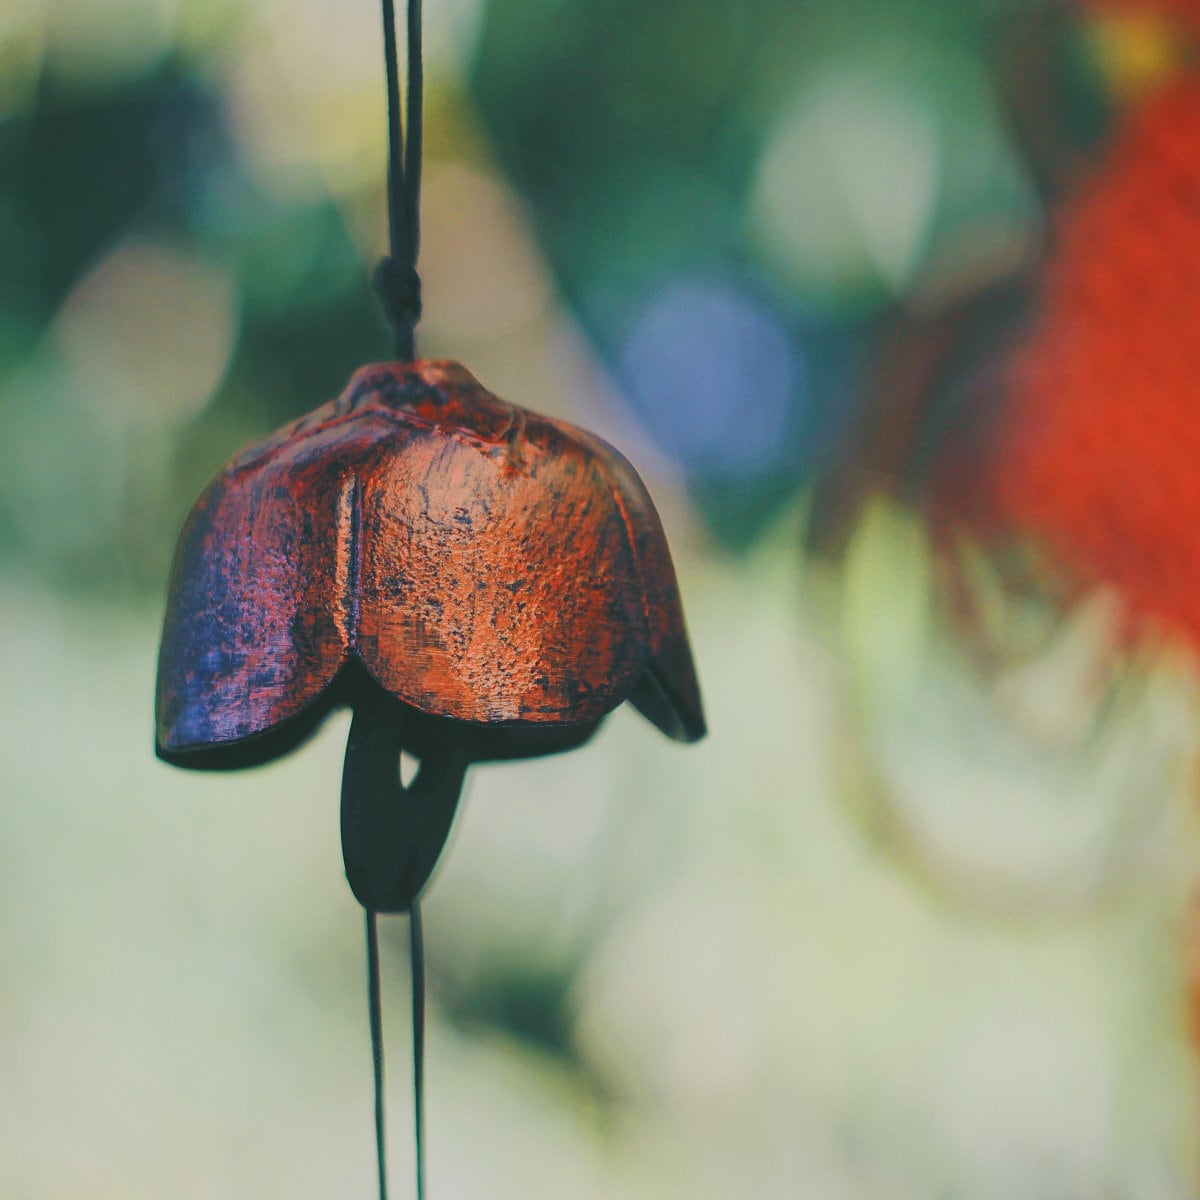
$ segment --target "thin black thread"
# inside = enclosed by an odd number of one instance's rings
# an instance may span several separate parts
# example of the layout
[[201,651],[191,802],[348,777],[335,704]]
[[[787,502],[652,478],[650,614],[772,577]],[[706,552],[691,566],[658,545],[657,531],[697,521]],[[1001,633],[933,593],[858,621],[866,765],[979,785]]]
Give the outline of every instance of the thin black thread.
[[375,1103],[375,1122],[379,1200],[387,1200],[387,1187],[384,1086],[384,1060],[382,1036],[381,994],[378,945],[375,910],[365,909],[368,970],[369,1017],[374,1073]]
[[[418,900],[413,899],[410,910],[410,954],[412,999],[413,1079],[416,1200],[425,1200],[424,1146],[425,1142],[424,1081],[425,1013],[425,979],[423,934]],[[374,1076],[375,1124],[379,1200],[387,1200],[386,1132],[384,1061],[380,976],[376,911],[368,908],[366,912],[369,1017]]]
[[376,268],[376,285],[395,334],[396,357],[404,362],[413,359],[415,352],[414,330],[421,313],[420,281],[416,269],[420,235],[419,204],[422,148],[423,73],[421,43],[421,0],[407,0],[407,96],[403,123],[401,119],[401,102],[394,0],[382,0],[382,6],[388,111],[388,210],[390,253]]
[[412,999],[413,1074],[415,1155],[417,1200],[424,1200],[424,1057],[425,1035],[425,983],[423,933],[418,900],[413,899],[410,910],[410,951]]
[[407,140],[404,167],[409,260],[414,272],[419,251],[420,231],[419,197],[421,176],[423,132],[422,0],[409,0],[407,30],[408,62],[408,82],[406,115],[407,127]]

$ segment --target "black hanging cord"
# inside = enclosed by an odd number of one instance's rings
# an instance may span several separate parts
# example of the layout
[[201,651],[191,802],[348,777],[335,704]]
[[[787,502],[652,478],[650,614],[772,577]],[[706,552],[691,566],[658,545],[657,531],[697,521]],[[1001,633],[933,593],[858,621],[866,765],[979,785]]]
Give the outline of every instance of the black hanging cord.
[[368,995],[370,1030],[374,1071],[375,1105],[375,1115],[379,1200],[387,1200],[387,1187],[384,1092],[384,1069],[380,978],[376,912],[369,908],[365,910],[368,972]]
[[[424,1055],[425,1033],[425,980],[423,934],[418,900],[413,899],[410,910],[410,950],[412,1002],[414,1124],[416,1194],[417,1200],[424,1200]],[[374,1074],[375,1104],[375,1123],[379,1200],[387,1200],[386,1133],[384,1070],[381,993],[376,910],[366,908],[366,926],[369,1018]]]
[[409,361],[415,356],[414,331],[421,312],[420,282],[416,269],[419,241],[419,194],[421,173],[423,80],[421,45],[421,0],[407,0],[407,98],[403,123],[401,119],[401,102],[394,0],[382,0],[382,7],[388,106],[388,199],[390,254],[377,266],[376,284],[395,334],[395,349],[398,360]]
[[425,1035],[425,983],[423,933],[418,900],[413,899],[410,910],[410,956],[412,999],[414,1126],[417,1200],[424,1200],[424,1057]]

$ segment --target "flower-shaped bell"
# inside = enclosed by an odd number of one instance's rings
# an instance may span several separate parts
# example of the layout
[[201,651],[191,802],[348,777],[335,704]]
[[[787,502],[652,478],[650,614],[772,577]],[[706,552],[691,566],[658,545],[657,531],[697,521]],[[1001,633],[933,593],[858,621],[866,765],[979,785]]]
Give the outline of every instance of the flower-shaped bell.
[[[296,745],[336,703],[354,707],[342,793],[342,841],[347,874],[357,899],[371,911],[405,911],[429,877],[450,827],[466,768],[473,760],[541,755],[579,744],[626,698],[667,735],[685,741],[703,736],[704,721],[674,573],[659,518],[639,477],[619,453],[589,433],[509,405],[488,392],[458,363],[380,363],[357,371],[342,396],[237,455],[203,491],[185,524],[176,554],[159,660],[156,744],[160,757],[183,766],[228,767],[260,763]],[[401,748],[422,760],[411,786],[399,780]]]

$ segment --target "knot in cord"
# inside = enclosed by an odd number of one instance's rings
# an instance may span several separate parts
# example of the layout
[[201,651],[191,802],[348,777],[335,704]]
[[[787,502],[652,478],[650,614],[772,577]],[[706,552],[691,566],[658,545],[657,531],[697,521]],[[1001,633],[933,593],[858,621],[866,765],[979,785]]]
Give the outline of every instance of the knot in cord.
[[375,272],[374,283],[390,322],[396,327],[410,329],[416,325],[421,315],[422,307],[420,278],[414,266],[404,264],[389,255],[380,261]]

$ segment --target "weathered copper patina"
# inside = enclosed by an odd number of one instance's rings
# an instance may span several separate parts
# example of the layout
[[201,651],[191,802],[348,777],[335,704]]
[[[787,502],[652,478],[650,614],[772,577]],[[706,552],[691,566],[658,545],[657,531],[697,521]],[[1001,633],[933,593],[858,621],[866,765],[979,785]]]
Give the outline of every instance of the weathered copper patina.
[[[694,740],[704,733],[704,721],[673,568],[659,519],[641,480],[621,454],[593,435],[500,401],[455,362],[420,361],[364,366],[339,398],[238,454],[213,480],[194,505],[178,544],[160,654],[157,703],[157,753],[178,765],[233,766],[262,761],[296,744],[335,703],[355,707],[343,795],[343,835],[352,885],[354,856],[379,860],[370,871],[383,878],[393,852],[412,857],[401,883],[354,886],[361,901],[383,911],[406,908],[429,874],[449,824],[468,761],[542,754],[580,743],[626,698],[673,739]],[[396,768],[401,746],[422,756],[422,768],[406,800]],[[437,808],[436,831],[388,833],[400,810],[426,822]]]

